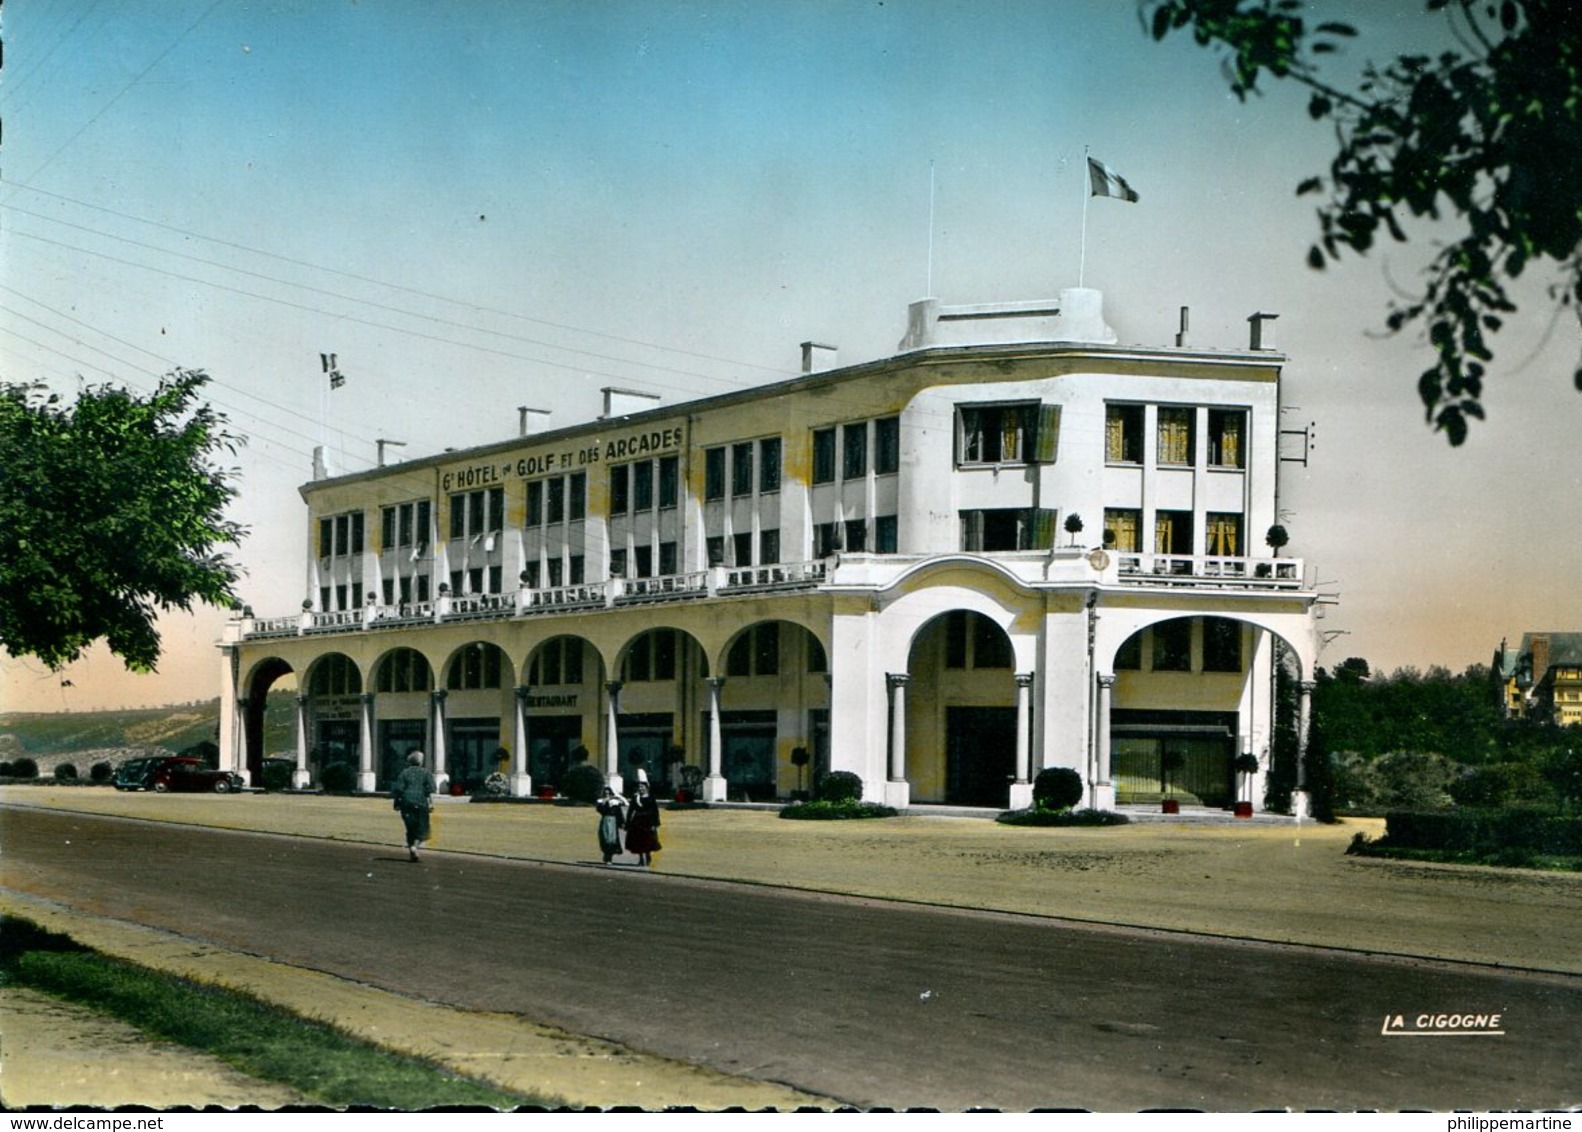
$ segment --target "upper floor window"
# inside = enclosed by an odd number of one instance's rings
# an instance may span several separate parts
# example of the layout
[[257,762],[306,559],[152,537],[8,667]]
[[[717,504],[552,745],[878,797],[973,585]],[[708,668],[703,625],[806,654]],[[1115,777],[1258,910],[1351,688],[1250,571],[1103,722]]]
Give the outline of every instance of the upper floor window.
[[629,682],[668,681],[676,679],[677,632],[671,629],[656,629],[645,633],[634,642],[628,651],[622,667],[622,679]]
[[575,521],[584,520],[586,513],[587,478],[585,471],[527,483],[525,527],[530,528],[540,527],[546,520],[553,524],[568,520]]
[[643,461],[632,465],[632,497],[633,509],[637,511],[646,511],[654,508],[655,467],[652,461]]
[[1210,467],[1227,468],[1245,468],[1246,410],[1210,409],[1208,413],[1208,463]]
[[734,444],[731,449],[731,468],[732,496],[751,496],[753,489],[753,455],[754,445],[750,442]]
[[381,511],[381,547],[385,549],[426,545],[429,539],[431,509],[430,500],[418,500],[402,504],[384,507]]
[[1195,410],[1188,408],[1170,408],[1162,407],[1158,410],[1157,431],[1157,463],[1161,465],[1191,465],[1194,461],[1194,436]]
[[359,511],[319,519],[319,558],[337,557],[362,553],[364,549],[364,514]]
[[630,465],[621,465],[610,468],[609,514],[614,515],[623,515],[628,512],[630,500],[629,492],[630,472]]
[[1143,456],[1142,432],[1144,415],[1142,406],[1131,404],[1111,404],[1106,406],[1106,461],[1112,463],[1141,464]]
[[874,421],[874,472],[880,475],[895,473],[899,470],[900,456],[900,417],[890,417]]
[[842,432],[843,448],[842,477],[849,480],[864,477],[867,469],[867,422],[843,425]]
[[1061,406],[1036,404],[958,406],[958,450],[962,464],[1017,464],[1033,462],[1051,462],[1056,458]]
[[1120,552],[1136,552],[1140,550],[1139,538],[1140,520],[1140,512],[1135,509],[1106,509],[1104,516],[1103,542],[1105,546]]
[[1003,629],[988,618],[976,612],[957,610],[946,615],[945,632],[945,667],[956,669],[1011,668],[1015,662],[1010,639]]
[[836,470],[836,430],[832,428],[814,430],[813,437],[813,466],[812,483],[819,484],[834,482]]
[[874,551],[881,554],[890,553],[896,553],[898,549],[898,517],[894,515],[882,515],[876,517],[874,521]]
[[423,692],[432,690],[433,684],[431,668],[424,655],[410,648],[398,648],[384,659],[377,670],[376,685],[378,691],[386,693]]
[[452,494],[449,499],[450,515],[449,537],[453,539],[479,536],[502,529],[504,517],[504,488],[492,488],[469,492]]
[[1206,554],[1223,556],[1238,556],[1244,553],[1242,546],[1242,516],[1238,513],[1221,513],[1209,512],[1206,516]]
[[327,655],[314,664],[308,690],[311,696],[335,696],[361,694],[362,689],[360,671],[349,657],[339,653]]
[[673,455],[661,457],[658,462],[658,500],[660,508],[672,508],[678,506],[679,496],[679,457]]
[[782,455],[782,445],[779,436],[759,440],[759,494],[766,494],[779,491],[781,483]]
[[1052,510],[1027,508],[973,510],[961,512],[962,550],[970,552],[994,552],[1052,548],[1054,544],[1056,512]]
[[706,501],[723,499],[725,494],[726,470],[726,447],[718,447],[705,450],[705,474],[704,497]]
[[1241,623],[1227,618],[1207,617],[1202,620],[1203,630],[1203,670],[1207,672],[1241,672],[1243,667],[1242,654],[1243,637]]

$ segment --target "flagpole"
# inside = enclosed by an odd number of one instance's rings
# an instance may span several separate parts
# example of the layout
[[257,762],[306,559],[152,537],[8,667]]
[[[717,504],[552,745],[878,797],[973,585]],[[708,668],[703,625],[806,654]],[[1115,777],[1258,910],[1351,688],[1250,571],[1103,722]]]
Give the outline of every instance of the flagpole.
[[935,163],[931,158],[930,165],[930,187],[927,268],[925,297],[931,299],[934,295],[932,283],[934,244],[935,214]]
[[1085,271],[1085,247],[1088,205],[1091,193],[1086,190],[1086,183],[1089,179],[1088,161],[1089,147],[1084,145],[1084,158],[1079,174],[1079,181],[1083,186],[1084,190],[1082,196],[1083,203],[1079,258],[1079,268],[1078,289],[1083,287]]

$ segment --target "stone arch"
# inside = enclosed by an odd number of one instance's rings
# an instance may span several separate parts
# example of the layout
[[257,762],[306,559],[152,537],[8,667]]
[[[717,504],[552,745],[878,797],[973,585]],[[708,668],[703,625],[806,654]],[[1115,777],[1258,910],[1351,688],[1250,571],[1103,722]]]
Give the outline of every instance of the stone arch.
[[510,745],[513,741],[515,668],[507,652],[489,639],[475,638],[456,646],[445,658],[433,697],[435,705],[431,729],[437,775],[442,775],[452,788],[467,793],[480,789],[491,774],[510,771]]
[[300,687],[296,672],[291,664],[279,656],[268,655],[255,662],[242,682],[241,729],[243,746],[242,765],[248,776],[248,781],[255,785],[261,784],[264,759],[270,754],[265,748],[265,730],[268,696],[278,683],[286,681],[293,685],[292,691],[297,692]]
[[590,754],[599,748],[602,697],[606,694],[608,677],[603,655],[594,642],[578,633],[559,633],[534,644],[521,664],[522,686],[517,707],[526,754],[524,766],[536,790],[559,788],[568,769],[576,762],[579,746]]
[[709,703],[707,680],[711,673],[707,650],[693,633],[673,625],[651,626],[631,635],[617,651],[608,687],[605,747],[605,769],[629,784],[637,777],[645,776],[657,793],[670,788],[681,764],[700,765],[705,756],[707,737],[702,722]]
[[807,789],[829,766],[829,654],[818,634],[796,620],[768,617],[740,625],[722,644],[715,667],[721,678],[718,689],[720,770],[732,797],[764,801]]
[[904,742],[905,774],[913,799],[971,806],[1008,807],[1010,786],[1017,773],[1018,725],[1017,657],[1011,633],[990,610],[954,608],[938,612],[919,625],[912,635],[905,668],[904,729],[894,728],[896,679],[891,678],[892,744],[898,730]]

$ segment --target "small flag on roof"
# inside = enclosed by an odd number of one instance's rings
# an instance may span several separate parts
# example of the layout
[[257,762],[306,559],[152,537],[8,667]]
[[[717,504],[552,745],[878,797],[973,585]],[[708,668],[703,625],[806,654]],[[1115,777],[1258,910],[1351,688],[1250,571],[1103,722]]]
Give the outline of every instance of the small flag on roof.
[[1092,196],[1110,197],[1130,202],[1138,202],[1139,195],[1122,176],[1112,170],[1102,162],[1089,156],[1088,163]]

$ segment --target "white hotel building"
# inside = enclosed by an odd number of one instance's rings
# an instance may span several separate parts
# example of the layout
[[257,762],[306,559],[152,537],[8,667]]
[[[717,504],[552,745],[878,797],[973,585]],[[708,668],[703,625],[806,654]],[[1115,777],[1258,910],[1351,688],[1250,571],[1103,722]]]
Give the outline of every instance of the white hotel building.
[[[1263,535],[1276,521],[1282,355],[1262,346],[1266,316],[1254,315],[1248,350],[1118,346],[1095,291],[1072,289],[1053,302],[964,307],[914,302],[898,352],[879,361],[830,369],[831,350],[808,343],[802,377],[674,406],[611,389],[599,420],[307,484],[306,600],[291,616],[237,615],[223,642],[222,761],[256,778],[265,754],[293,756],[303,786],[337,761],[353,765],[359,790],[381,790],[415,747],[425,751],[437,776],[468,789],[498,770],[522,796],[556,786],[578,747],[613,777],[640,763],[663,789],[687,763],[702,769],[705,800],[786,798],[831,768],[855,771],[869,800],[987,807],[1026,806],[1039,768],[1074,767],[1095,807],[1158,799],[1168,751],[1174,792],[1185,801],[1229,807],[1240,784],[1261,807],[1273,730],[1275,641],[1297,667],[1303,717],[1317,654],[1316,597],[1301,560],[1273,557]],[[264,695],[288,672],[297,678],[295,751],[262,750]],[[1260,758],[1257,780],[1238,784],[1232,761],[1245,752]]]

